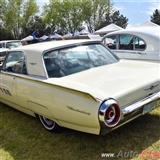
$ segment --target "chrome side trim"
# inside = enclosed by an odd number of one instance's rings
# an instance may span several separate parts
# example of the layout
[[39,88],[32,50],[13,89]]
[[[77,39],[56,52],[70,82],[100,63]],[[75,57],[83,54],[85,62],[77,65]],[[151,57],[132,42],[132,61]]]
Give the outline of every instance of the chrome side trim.
[[160,91],[147,97],[133,104],[128,106],[123,109],[122,110],[123,115],[130,113],[136,110],[137,109],[138,109],[147,104],[153,101],[160,99]]

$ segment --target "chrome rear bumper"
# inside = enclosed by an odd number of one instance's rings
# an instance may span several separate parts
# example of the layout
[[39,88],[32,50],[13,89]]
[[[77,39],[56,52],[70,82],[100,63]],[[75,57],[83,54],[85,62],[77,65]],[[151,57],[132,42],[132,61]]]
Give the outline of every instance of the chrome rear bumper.
[[150,103],[159,99],[160,99],[160,91],[147,97],[135,103],[128,106],[123,109],[122,110],[123,115],[125,115],[135,111],[136,110],[142,107],[143,106],[144,106]]
[[103,123],[100,123],[101,127],[101,132],[100,134],[104,135],[116,129],[133,120],[144,114],[143,109],[144,111],[144,107],[151,103],[155,102],[155,105],[157,102],[157,105],[153,108],[150,109],[156,109],[154,108],[160,107],[160,91],[158,92],[148,96],[141,100],[125,107],[122,110],[122,114],[121,118],[122,116],[120,123],[116,126],[112,128],[110,128],[106,127]]

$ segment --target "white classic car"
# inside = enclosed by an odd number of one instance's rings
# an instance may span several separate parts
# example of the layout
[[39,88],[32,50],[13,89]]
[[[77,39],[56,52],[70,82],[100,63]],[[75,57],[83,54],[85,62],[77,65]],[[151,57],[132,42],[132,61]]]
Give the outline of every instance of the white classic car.
[[22,44],[20,40],[7,40],[3,41],[0,41],[0,48],[5,48],[9,49],[14,48],[21,46],[22,46]]
[[108,34],[103,37],[103,43],[109,47],[119,58],[126,59],[148,60],[160,62],[160,27],[138,27],[136,28],[129,28],[127,29],[114,32]]
[[24,46],[20,48],[14,49],[9,52],[1,69],[0,76],[0,101],[10,106],[28,114],[37,117],[45,128],[49,131],[58,131],[62,127],[69,128],[80,131],[99,135],[100,134],[104,134],[144,114],[149,112],[159,106],[160,98],[160,64],[156,63],[135,61],[121,60],[117,59],[101,42],[89,40],[68,40],[62,41],[48,42]]

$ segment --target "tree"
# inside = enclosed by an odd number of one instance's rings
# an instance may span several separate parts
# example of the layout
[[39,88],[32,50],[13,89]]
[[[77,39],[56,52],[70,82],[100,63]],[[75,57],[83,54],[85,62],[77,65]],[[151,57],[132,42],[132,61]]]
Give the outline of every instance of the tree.
[[[81,8],[83,0],[64,0],[66,1],[58,0],[50,0],[49,4],[44,7],[46,8],[43,13],[45,21],[49,26],[57,29],[58,30],[63,30],[63,32],[64,34],[70,32],[70,33],[74,33],[80,29],[84,20],[83,17],[83,9]],[[53,29],[52,32],[54,32]]]
[[40,36],[43,36],[45,34],[46,30],[46,25],[43,20],[42,17],[38,16],[35,16],[31,18],[26,25],[25,27],[24,25],[23,33],[23,37],[27,36],[25,35],[29,35],[32,34],[35,30],[38,34],[39,33]]
[[126,28],[128,24],[128,17],[127,19],[124,15],[120,14],[120,11],[116,11],[111,14],[107,14],[106,17],[105,21],[102,23],[101,24],[99,28],[98,29],[110,24],[113,23],[123,28]]
[[98,29],[105,20],[106,14],[109,13],[110,7],[111,7],[110,4],[110,0],[89,0],[87,5],[84,6],[85,9],[88,10],[88,13],[85,12],[86,16],[86,20],[85,21],[87,25],[89,30],[91,31],[89,32],[93,32]]
[[10,32],[5,29],[3,19],[2,21],[4,13],[5,12],[7,8],[5,7],[7,7],[6,4],[6,0],[0,0],[0,40],[12,39],[13,38]]
[[7,8],[6,7],[6,0],[0,0],[0,20],[2,20],[2,16],[4,12]]
[[[38,7],[36,3],[36,0],[26,0],[28,1],[22,0],[0,0],[4,2],[3,7],[3,11],[3,13],[1,13],[1,17],[3,24],[4,28],[8,31],[10,31],[14,38],[17,39],[21,38],[23,31],[26,25],[33,16],[37,13],[38,9]],[[8,8],[6,9],[4,9],[4,8]]]
[[11,33],[4,28],[0,27],[0,40],[4,40],[13,39],[13,37]]
[[108,14],[109,8],[109,0],[63,0],[65,1],[59,0],[50,0],[49,4],[45,6],[44,15],[45,20],[49,25],[56,26],[56,28],[64,31],[64,33],[70,32],[71,33],[75,33],[75,31],[80,31],[84,22],[86,23],[90,31],[92,32],[96,31],[94,30],[99,27],[101,23],[105,21],[105,16],[107,12]]
[[151,17],[151,22],[156,23],[154,24],[160,25],[160,10],[156,9]]

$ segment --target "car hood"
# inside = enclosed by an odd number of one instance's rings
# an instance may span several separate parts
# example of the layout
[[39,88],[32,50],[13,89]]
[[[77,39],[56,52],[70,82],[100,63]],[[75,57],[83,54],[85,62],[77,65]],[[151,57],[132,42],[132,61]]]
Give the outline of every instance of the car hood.
[[151,94],[160,90],[160,64],[156,63],[128,60],[120,60],[119,62],[112,64],[98,67],[94,68],[74,74],[60,78],[54,78],[48,79],[48,82],[62,86],[87,93],[102,101],[108,98],[112,98],[117,99],[121,106],[124,106],[132,103]]

